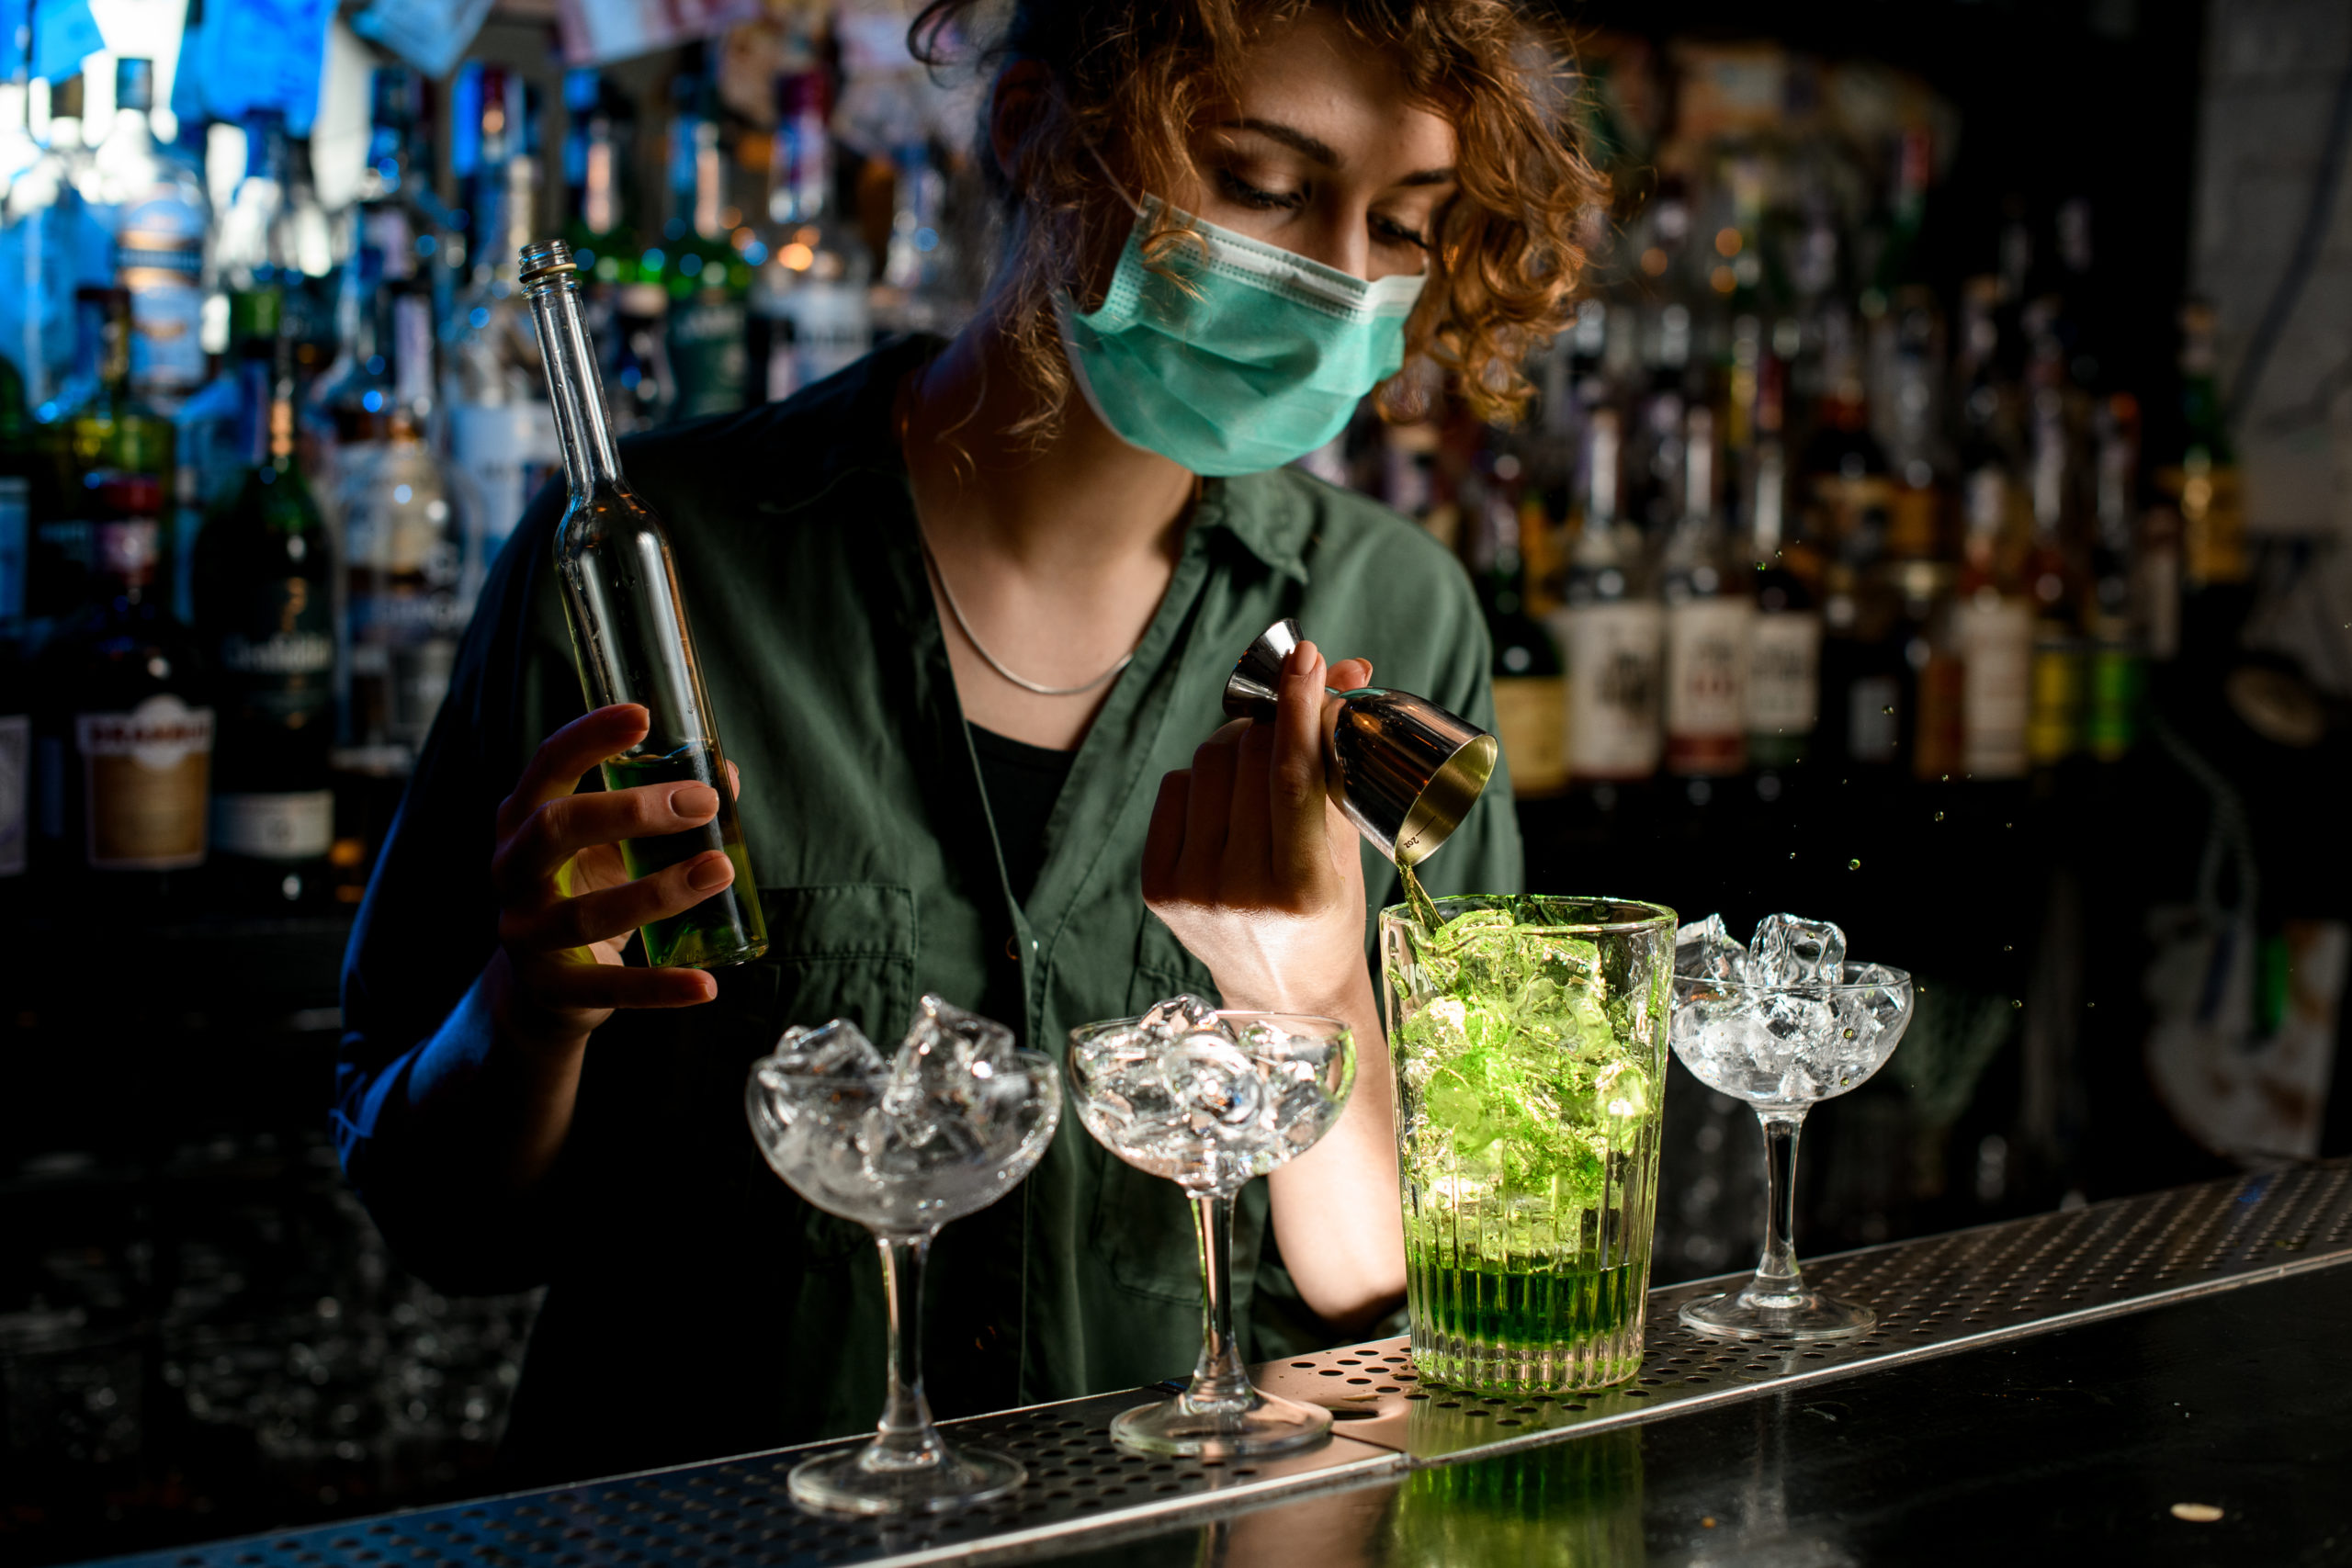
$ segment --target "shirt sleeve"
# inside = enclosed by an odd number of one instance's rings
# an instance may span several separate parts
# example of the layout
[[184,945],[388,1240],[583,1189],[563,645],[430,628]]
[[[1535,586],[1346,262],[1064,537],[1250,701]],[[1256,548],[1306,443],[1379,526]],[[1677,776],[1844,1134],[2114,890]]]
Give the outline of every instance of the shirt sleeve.
[[541,491],[494,562],[459,650],[450,686],[384,842],[346,952],[342,981],[344,1032],[338,1047],[332,1123],[344,1171],[404,1265],[448,1291],[506,1291],[542,1282],[546,1262],[519,1228],[505,1233],[444,1178],[454,1162],[437,1158],[405,1111],[413,1071],[425,1044],[444,1030],[481,1026],[466,999],[496,945],[497,903],[491,874],[497,810],[541,739],[584,710],[547,556],[563,499],[560,484]]

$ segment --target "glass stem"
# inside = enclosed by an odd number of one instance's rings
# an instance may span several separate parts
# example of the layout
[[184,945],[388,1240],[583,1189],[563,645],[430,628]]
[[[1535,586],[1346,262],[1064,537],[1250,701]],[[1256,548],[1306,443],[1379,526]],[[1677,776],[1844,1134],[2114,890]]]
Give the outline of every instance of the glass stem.
[[873,1464],[892,1469],[940,1463],[945,1450],[935,1433],[922,1388],[921,1340],[921,1301],[922,1274],[931,1236],[926,1235],[877,1237],[885,1280],[888,1340],[888,1383],[885,1406],[871,1451]]
[[1800,1109],[1793,1111],[1758,1110],[1765,1142],[1768,1190],[1765,1240],[1762,1254],[1747,1294],[1769,1304],[1792,1304],[1804,1289],[1793,1245],[1793,1183],[1797,1145],[1805,1111]]
[[1231,1291],[1231,1237],[1235,1194],[1193,1194],[1197,1239],[1200,1248],[1204,1283],[1204,1343],[1194,1374],[1182,1401],[1192,1408],[1232,1408],[1249,1404],[1254,1396],[1233,1330]]

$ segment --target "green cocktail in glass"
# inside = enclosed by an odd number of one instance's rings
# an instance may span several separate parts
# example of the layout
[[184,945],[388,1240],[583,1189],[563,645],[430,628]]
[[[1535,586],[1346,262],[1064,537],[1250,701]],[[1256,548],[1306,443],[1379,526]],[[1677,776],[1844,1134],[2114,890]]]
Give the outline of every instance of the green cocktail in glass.
[[1654,1217],[1676,915],[1660,906],[1605,898],[1469,896],[1394,907],[1382,913],[1388,1036],[1395,1068],[1413,1361],[1422,1373],[1453,1384],[1495,1390],[1563,1392],[1622,1382],[1639,1369]]

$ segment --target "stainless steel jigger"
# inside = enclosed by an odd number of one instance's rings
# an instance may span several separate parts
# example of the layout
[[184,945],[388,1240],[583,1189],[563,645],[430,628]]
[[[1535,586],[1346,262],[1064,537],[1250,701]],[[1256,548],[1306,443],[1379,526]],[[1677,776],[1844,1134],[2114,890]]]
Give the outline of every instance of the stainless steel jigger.
[[[1345,706],[1327,748],[1327,786],[1331,798],[1370,842],[1400,865],[1411,866],[1428,858],[1464,819],[1492,775],[1499,746],[1495,737],[1419,696],[1379,687],[1334,693]],[[1301,636],[1295,621],[1284,618],[1257,638],[1238,663],[1224,690],[1223,709],[1229,717],[1272,719],[1281,668]]]

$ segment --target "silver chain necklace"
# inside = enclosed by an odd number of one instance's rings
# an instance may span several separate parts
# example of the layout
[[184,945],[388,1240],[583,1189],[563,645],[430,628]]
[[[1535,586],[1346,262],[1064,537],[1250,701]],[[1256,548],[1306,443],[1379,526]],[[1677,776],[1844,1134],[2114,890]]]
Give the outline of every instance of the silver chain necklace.
[[1136,655],[1132,650],[1100,675],[1081,684],[1057,688],[1025,679],[999,661],[977,637],[929,545],[918,530],[925,562],[936,581],[953,618],[970,646],[994,672],[1011,683],[1032,694],[1048,697],[1073,696],[1091,692],[1116,677],[1131,663]]

